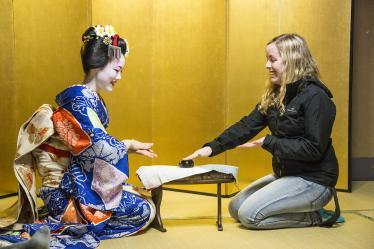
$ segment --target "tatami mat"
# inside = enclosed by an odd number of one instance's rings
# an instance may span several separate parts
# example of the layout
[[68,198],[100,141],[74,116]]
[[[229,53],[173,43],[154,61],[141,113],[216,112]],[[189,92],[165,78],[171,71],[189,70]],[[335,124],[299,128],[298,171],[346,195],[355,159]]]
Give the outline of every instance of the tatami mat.
[[[122,249],[128,248],[135,249],[183,249],[196,248],[209,249],[226,248],[241,249],[260,248],[315,249],[324,248],[329,249],[333,248],[346,249],[374,249],[374,182],[353,182],[353,193],[338,192],[343,216],[347,219],[344,224],[331,229],[316,227],[293,229],[284,229],[264,231],[256,231],[244,229],[241,225],[230,218],[227,208],[230,199],[223,199],[222,207],[223,215],[223,232],[217,231],[216,226],[217,199],[213,197],[189,194],[169,191],[164,191],[161,212],[167,232],[162,233],[152,228],[133,236],[122,238],[102,241],[99,248]],[[0,199],[0,208],[5,206],[14,198]],[[327,207],[332,208],[332,202]]]
[[[316,227],[297,229],[285,229],[265,231],[255,231],[245,229],[229,217],[227,207],[230,199],[223,199],[223,232],[218,232],[215,225],[216,217],[216,198],[168,191],[164,191],[161,212],[167,232],[162,233],[154,229],[149,229],[141,235],[113,240],[103,241],[100,248],[131,248],[154,249],[158,248],[173,249],[201,248],[206,249],[227,248],[242,249],[257,248],[314,249],[324,248],[329,249],[333,248],[346,249],[374,249],[374,220],[369,218],[374,216],[374,182],[354,182],[352,193],[338,192],[342,213],[346,220],[344,224],[331,229]],[[328,208],[333,209],[333,204],[329,203]]]

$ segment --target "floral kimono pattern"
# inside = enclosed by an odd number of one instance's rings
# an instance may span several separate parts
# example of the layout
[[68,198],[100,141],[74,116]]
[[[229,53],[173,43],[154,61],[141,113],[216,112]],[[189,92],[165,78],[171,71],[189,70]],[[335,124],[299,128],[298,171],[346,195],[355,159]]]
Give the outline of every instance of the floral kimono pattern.
[[109,122],[109,117],[103,101],[97,93],[84,86],[74,86],[67,89],[57,96],[56,101],[60,107],[54,114],[52,118],[55,128],[57,132],[73,154],[70,167],[63,177],[61,187],[68,193],[81,203],[99,210],[110,210],[118,207],[122,197],[122,184],[128,177],[128,162],[126,150],[124,143],[107,134],[105,129]]
[[18,134],[17,145],[17,149],[13,165],[14,172],[18,182],[18,200],[7,209],[0,213],[0,227],[10,227],[17,223],[30,223],[34,221],[38,218],[37,205],[36,207],[37,199],[35,173],[36,167],[33,159],[32,152],[53,135],[54,131],[53,123],[51,119],[53,112],[52,106],[45,104],[37,109],[32,115],[21,127]]
[[[82,85],[73,85],[57,95],[56,100],[59,107],[52,115],[53,126],[60,139],[68,147],[71,154],[69,167],[65,170],[58,187],[43,185],[39,192],[48,210],[49,217],[36,223],[23,225],[23,230],[31,235],[41,227],[47,225],[51,232],[51,248],[94,248],[98,246],[100,240],[131,235],[147,227],[154,218],[154,208],[152,202],[147,200],[146,197],[133,190],[132,186],[123,184],[129,175],[127,152],[124,143],[109,135],[106,131],[109,121],[108,112],[102,99],[97,93]],[[17,235],[0,235],[0,240],[5,240],[14,243],[25,239]]]

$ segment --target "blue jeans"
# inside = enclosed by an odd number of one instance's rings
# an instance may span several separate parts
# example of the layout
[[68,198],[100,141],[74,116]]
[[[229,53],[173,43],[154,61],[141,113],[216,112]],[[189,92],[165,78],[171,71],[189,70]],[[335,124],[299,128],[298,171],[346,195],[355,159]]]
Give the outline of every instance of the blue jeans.
[[244,226],[251,229],[272,229],[294,227],[303,227],[317,225],[322,221],[317,211],[327,204],[332,198],[331,188],[312,182],[308,181],[300,177],[293,176],[289,176],[278,178],[273,175],[268,175],[257,180],[238,193],[231,201],[229,205],[229,211],[232,217],[239,221]]

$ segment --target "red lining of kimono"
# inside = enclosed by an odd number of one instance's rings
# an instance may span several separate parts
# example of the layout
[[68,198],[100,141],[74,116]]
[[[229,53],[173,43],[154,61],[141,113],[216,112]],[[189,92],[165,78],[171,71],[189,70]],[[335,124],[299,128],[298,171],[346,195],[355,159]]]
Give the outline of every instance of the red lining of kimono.
[[76,119],[70,112],[63,108],[59,108],[58,110],[54,112],[52,116],[52,120],[54,124],[55,129],[59,135],[62,141],[70,148],[73,155],[78,155],[92,144],[90,137],[82,128],[80,124]]
[[48,144],[43,144],[39,146],[39,148],[45,151],[53,154],[59,157],[70,157],[70,155],[71,155],[69,151],[63,150],[58,149]]
[[72,223],[87,224],[87,223],[81,215],[77,207],[73,198],[70,198],[67,206],[64,213],[61,218],[61,221],[65,223]]
[[112,215],[112,211],[103,211],[97,210],[93,208],[80,203],[79,202],[80,209],[85,219],[89,221],[92,224],[96,225],[109,219]]

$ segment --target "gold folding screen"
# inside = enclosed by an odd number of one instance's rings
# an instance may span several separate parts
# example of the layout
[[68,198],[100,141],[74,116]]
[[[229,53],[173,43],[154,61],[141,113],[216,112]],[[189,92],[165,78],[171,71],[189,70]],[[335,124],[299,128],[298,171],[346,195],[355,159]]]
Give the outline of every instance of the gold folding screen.
[[[244,1],[234,0],[136,0],[106,1],[102,0],[88,1],[10,1],[0,1],[1,12],[0,21],[0,57],[1,61],[0,74],[4,98],[0,100],[0,112],[4,121],[0,123],[0,129],[7,132],[0,138],[2,159],[0,163],[1,194],[16,191],[15,179],[11,168],[18,128],[41,103],[52,103],[56,93],[69,84],[78,83],[82,78],[79,54],[80,36],[88,25],[112,23],[119,33],[128,39],[130,51],[122,79],[112,93],[104,94],[111,117],[109,132],[119,139],[128,138],[154,142],[159,157],[153,160],[134,155],[130,156],[131,182],[139,184],[134,172],[140,165],[163,164],[176,164],[179,160],[219,134],[228,126],[250,111],[259,99],[266,79],[264,45],[274,36],[284,32],[297,32],[306,38],[322,72],[322,78],[334,93],[338,111],[333,137],[340,165],[339,188],[347,189],[348,135],[348,91],[350,16],[350,0],[323,1],[281,0]],[[224,163],[240,166],[239,179],[243,182],[255,179],[270,172],[270,155],[261,149],[245,150],[238,149],[214,158],[196,160],[196,164],[213,163]],[[189,188],[195,190],[214,191],[209,186]],[[237,190],[229,186],[227,193]]]
[[0,139],[1,148],[0,153],[1,158],[0,163],[0,177],[1,181],[0,188],[0,195],[2,194],[11,192],[15,190],[15,178],[13,175],[12,166],[11,162],[14,154],[15,146],[15,138],[17,133],[16,128],[16,121],[15,117],[16,113],[14,108],[15,106],[14,69],[13,67],[14,63],[14,39],[12,1],[8,0],[9,1],[0,1],[0,7],[1,11],[0,20],[0,80],[2,97],[0,100],[0,114],[2,118],[0,125],[1,134]]

